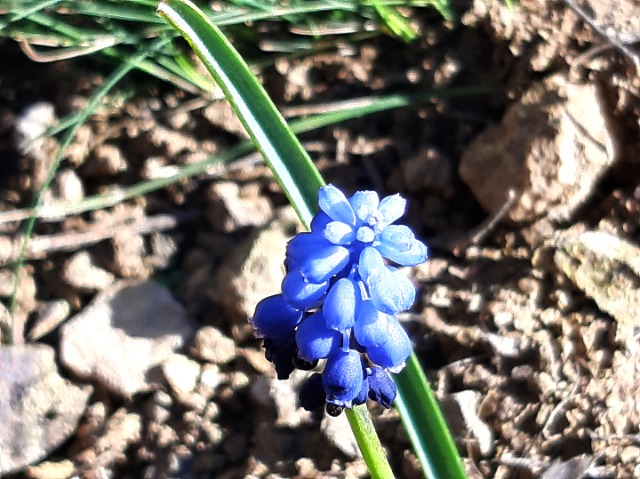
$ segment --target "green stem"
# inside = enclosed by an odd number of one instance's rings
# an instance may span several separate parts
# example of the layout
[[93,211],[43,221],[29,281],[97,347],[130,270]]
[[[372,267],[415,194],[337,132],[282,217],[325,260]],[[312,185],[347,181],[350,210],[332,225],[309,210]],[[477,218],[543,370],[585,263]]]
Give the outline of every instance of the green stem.
[[405,367],[401,373],[394,375],[394,381],[398,389],[398,395],[394,405],[398,409],[400,416],[426,477],[437,479],[465,479],[466,476],[454,442],[437,402],[424,374],[416,355],[412,353]]
[[387,459],[386,454],[380,442],[369,413],[365,405],[359,405],[345,411],[350,425],[354,433],[356,440],[366,462],[372,479],[394,479],[393,473]]

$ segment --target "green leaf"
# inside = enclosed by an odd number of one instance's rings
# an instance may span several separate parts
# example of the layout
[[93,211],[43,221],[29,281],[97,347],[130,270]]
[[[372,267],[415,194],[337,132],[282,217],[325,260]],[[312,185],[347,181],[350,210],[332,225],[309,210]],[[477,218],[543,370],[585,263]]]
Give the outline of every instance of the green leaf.
[[458,455],[457,450],[433,393],[429,386],[415,353],[412,353],[403,371],[393,377],[399,392],[394,405],[399,411],[402,422],[413,445],[417,456],[426,476],[435,479],[465,479],[464,469]]

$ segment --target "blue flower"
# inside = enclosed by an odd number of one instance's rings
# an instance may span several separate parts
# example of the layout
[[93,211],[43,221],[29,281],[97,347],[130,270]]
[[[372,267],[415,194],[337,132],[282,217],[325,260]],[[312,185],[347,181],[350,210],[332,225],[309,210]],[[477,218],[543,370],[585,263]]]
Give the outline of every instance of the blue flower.
[[411,341],[395,316],[415,303],[416,288],[397,266],[412,266],[425,262],[428,249],[407,226],[392,224],[405,213],[406,201],[397,194],[381,199],[372,191],[361,191],[348,198],[336,187],[329,185],[320,189],[318,203],[321,211],[312,219],[310,232],[300,234],[288,243],[285,263],[287,274],[282,283],[282,294],[267,298],[258,305],[252,321],[257,335],[264,338],[267,358],[275,364],[279,379],[288,377],[294,367],[309,369],[320,360],[326,359],[324,371],[311,376],[300,392],[300,402],[307,410],[326,403],[328,413],[335,415],[344,409],[364,402],[369,398],[389,408],[395,397],[395,387],[387,372],[399,372],[411,352]]

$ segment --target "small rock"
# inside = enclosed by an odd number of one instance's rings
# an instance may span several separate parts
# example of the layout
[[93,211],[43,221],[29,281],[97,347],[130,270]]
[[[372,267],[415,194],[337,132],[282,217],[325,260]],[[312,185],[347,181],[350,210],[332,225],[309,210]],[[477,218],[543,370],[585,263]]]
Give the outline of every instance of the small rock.
[[215,364],[224,364],[233,360],[236,356],[236,350],[234,341],[226,336],[217,329],[211,326],[206,326],[197,330],[192,349],[193,355],[199,358]]
[[79,251],[72,256],[64,265],[62,275],[64,282],[73,287],[85,292],[93,292],[103,290],[114,282],[114,275],[96,265],[91,256],[87,251]]
[[68,439],[75,429],[93,389],[89,387],[79,388],[61,377],[58,373],[54,357],[54,350],[46,345],[0,346],[0,398],[0,475],[19,471],[41,460]]
[[535,85],[506,112],[500,125],[492,127],[477,137],[461,158],[459,173],[487,212],[496,213],[506,203],[510,189],[514,191],[519,198],[509,210],[508,217],[514,221],[533,221],[545,217],[551,220],[566,220],[596,190],[594,186],[617,159],[619,148],[597,88],[594,84],[580,85],[569,83],[564,77],[557,75]]
[[351,459],[355,459],[361,457],[361,452],[357,444],[355,437],[347,419],[346,414],[343,413],[336,417],[332,417],[325,414],[321,422],[320,429],[322,433],[329,441],[332,444],[344,454]]
[[50,333],[64,321],[69,316],[70,308],[69,302],[63,299],[40,302],[36,309],[37,314],[34,323],[27,336],[30,341],[35,341],[39,339],[43,336]]
[[92,150],[92,156],[91,161],[86,162],[83,169],[83,175],[88,176],[96,176],[113,175],[127,170],[127,163],[120,149],[114,145],[101,143],[95,146]]
[[27,469],[26,474],[31,479],[69,479],[75,472],[75,466],[73,462],[67,459],[59,462],[46,461],[36,466],[33,466]]
[[598,231],[576,231],[568,230],[559,234],[553,241],[555,247],[554,260],[558,268],[580,289],[589,297],[593,299],[601,310],[611,315],[617,321],[616,339],[630,350],[636,352],[640,351],[640,344],[636,338],[640,327],[640,312],[637,307],[640,302],[640,248],[634,244],[609,233]]
[[161,366],[166,379],[172,389],[179,397],[188,395],[195,389],[200,373],[200,365],[196,362],[181,354],[174,354]]
[[157,385],[149,376],[152,368],[160,365],[170,357],[175,349],[181,348],[192,335],[194,330],[186,315],[184,308],[174,299],[168,289],[153,281],[137,282],[121,281],[99,294],[89,306],[68,321],[61,329],[60,353],[62,362],[82,379],[99,381],[112,391],[126,397],[151,389]]
[[213,228],[226,233],[250,226],[263,226],[271,219],[271,207],[269,202],[264,196],[260,196],[257,188],[250,189],[246,188],[242,189],[234,182],[219,182],[211,185],[208,191],[207,197],[209,205],[207,217]]
[[255,307],[259,301],[268,296],[280,292],[280,286],[285,274],[284,262],[287,243],[295,232],[299,224],[293,208],[285,208],[276,220],[270,223],[268,227],[258,232],[246,243],[238,247],[228,260],[219,268],[215,281],[215,288],[212,292],[214,299],[232,313],[247,318],[254,314]]
[[56,200],[71,203],[79,203],[84,197],[84,188],[81,180],[75,170],[71,169],[62,169],[57,174],[54,182],[52,186],[52,193]]
[[113,249],[113,261],[111,267],[112,271],[118,275],[125,278],[145,278],[147,275],[147,270],[143,260],[145,253],[145,247],[144,238],[140,235],[128,230],[120,230],[115,233],[111,240],[111,245]]

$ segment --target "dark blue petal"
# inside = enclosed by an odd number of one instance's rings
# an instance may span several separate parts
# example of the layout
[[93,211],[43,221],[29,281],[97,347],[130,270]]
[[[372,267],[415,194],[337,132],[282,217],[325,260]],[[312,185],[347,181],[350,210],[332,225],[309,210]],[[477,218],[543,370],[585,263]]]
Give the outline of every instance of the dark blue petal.
[[324,406],[326,399],[323,383],[322,375],[318,373],[314,373],[304,382],[299,392],[299,400],[302,407],[308,411],[312,411]]
[[293,270],[286,275],[282,284],[282,293],[287,302],[296,308],[303,310],[308,310],[319,305],[329,286],[329,282],[327,281],[319,284],[311,283],[305,280],[299,270]]
[[327,403],[344,407],[351,407],[353,400],[357,397],[361,390],[364,377],[364,369],[361,357],[359,353],[350,349],[346,351],[339,349],[332,353],[327,360],[323,374],[323,383],[326,395],[326,399]]
[[323,314],[326,321],[327,327],[339,331],[345,331],[353,326],[358,315],[361,299],[359,286],[353,281],[347,278],[341,278],[332,286],[327,296],[323,306]]
[[428,251],[426,246],[421,242],[416,239],[412,231],[407,226],[401,225],[390,225],[383,230],[379,236],[380,243],[377,248],[383,256],[398,264],[405,266],[412,266],[422,263],[427,259]]
[[393,381],[385,371],[377,367],[373,367],[368,372],[368,378],[369,388],[368,395],[370,399],[377,402],[386,408],[390,408],[396,396],[396,387]]
[[355,213],[357,218],[360,222],[368,224],[369,217],[377,212],[379,203],[379,197],[377,193],[373,191],[359,191],[349,198],[349,201]]
[[364,377],[360,391],[357,396],[353,400],[353,406],[363,404],[366,402],[369,395],[370,388],[368,378],[365,372],[365,377]]
[[412,348],[410,340],[407,334],[399,323],[394,317],[389,322],[389,339],[383,345],[367,347],[366,352],[370,360],[375,364],[383,368],[388,369],[393,372],[399,372],[403,367],[406,360],[411,354]]
[[397,194],[385,197],[381,200],[377,211],[374,216],[376,220],[375,225],[378,232],[380,232],[389,225],[398,219],[404,214],[406,206],[406,200],[401,197]]
[[354,227],[356,223],[356,217],[354,211],[346,197],[342,191],[332,185],[326,185],[320,189],[318,202],[320,209],[328,215],[334,220],[344,222]]
[[321,311],[311,315],[301,322],[296,333],[296,342],[298,349],[298,356],[302,359],[309,362],[327,357],[334,351],[341,347],[342,337],[342,333],[327,327],[325,319]]
[[332,276],[338,273],[348,265],[350,254],[347,248],[329,243],[325,238],[314,233],[301,233],[289,242],[287,249],[287,263],[288,271],[292,271],[297,268],[305,279],[309,282],[318,284],[326,281]]
[[325,213],[321,211],[315,215],[312,220],[310,226],[311,232],[316,234],[321,235],[323,231],[327,224],[334,220]]
[[328,223],[323,231],[323,235],[326,240],[333,244],[340,245],[350,245],[356,238],[356,234],[352,226],[339,221],[333,221]]
[[353,331],[357,343],[364,347],[379,346],[385,343],[389,338],[389,320],[391,317],[379,311],[375,306],[372,301],[364,301],[360,308],[360,313],[355,324]]
[[285,299],[282,294],[266,297],[256,307],[255,312],[251,321],[257,337],[266,337],[274,339],[289,337],[302,318],[303,312],[292,307]]
[[273,363],[275,367],[278,379],[288,379],[291,373],[295,368],[293,360],[296,353],[296,345],[293,333],[288,340],[282,342],[273,340],[269,338],[265,338],[264,343],[266,359]]

